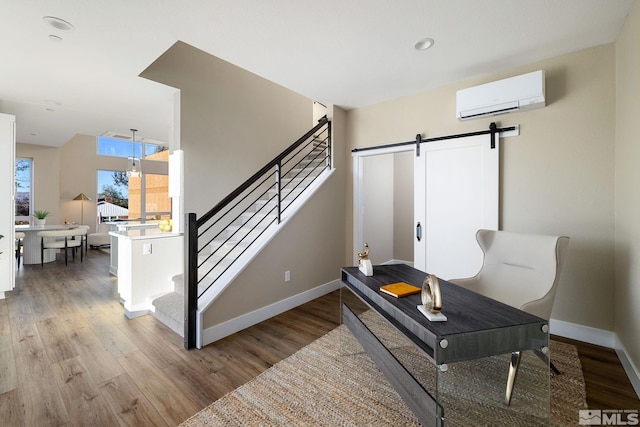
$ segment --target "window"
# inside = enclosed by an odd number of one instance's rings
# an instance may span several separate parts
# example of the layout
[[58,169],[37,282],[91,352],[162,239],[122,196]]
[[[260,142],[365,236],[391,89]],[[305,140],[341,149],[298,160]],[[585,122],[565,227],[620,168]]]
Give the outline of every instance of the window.
[[97,139],[97,154],[102,155],[120,157],[128,157],[133,155],[134,157],[141,158],[142,148],[142,144],[139,142],[134,143],[132,147],[132,141],[127,141],[120,139],[98,136]]
[[[97,198],[98,214],[102,216],[102,220],[127,219],[169,219],[171,214],[171,201],[168,195],[168,175],[144,173],[144,163],[142,177],[127,177],[125,171],[103,170],[97,170],[98,178]],[[97,155],[120,157],[128,157],[132,156],[152,161],[168,162],[168,148],[158,141],[150,142],[144,138],[134,143],[126,136],[98,136],[97,141]]]
[[142,177],[127,177],[125,171],[98,170],[97,209],[102,221],[121,219],[169,219],[171,214],[171,201],[168,195],[168,176],[164,175],[143,173]]
[[145,214],[147,218],[152,217],[156,219],[171,219],[171,199],[168,194],[168,183],[169,185],[168,175],[150,174],[144,175],[145,181],[145,191],[144,196]]
[[152,160],[163,160],[162,156],[156,156],[156,154],[161,153],[168,150],[168,148],[164,146],[156,144],[146,143],[144,143],[145,153],[145,158]]
[[144,151],[144,158],[151,160],[163,160],[156,157],[156,154],[169,150],[166,146],[160,144],[145,142],[144,140],[133,143],[129,140],[110,137],[98,136],[97,139],[97,154],[102,155],[118,157],[129,157],[133,155],[133,157],[142,158],[142,154]]
[[16,158],[15,163],[15,218],[16,224],[29,224],[32,213],[33,205],[32,207],[33,194],[32,190],[33,172],[33,160],[28,158]]

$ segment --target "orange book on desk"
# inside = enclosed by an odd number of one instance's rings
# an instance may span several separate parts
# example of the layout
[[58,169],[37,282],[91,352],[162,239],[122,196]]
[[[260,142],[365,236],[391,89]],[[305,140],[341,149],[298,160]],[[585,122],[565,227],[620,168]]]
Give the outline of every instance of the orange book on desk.
[[380,291],[388,294],[397,298],[418,293],[421,292],[421,289],[417,287],[404,282],[398,282],[396,283],[389,284],[380,287]]

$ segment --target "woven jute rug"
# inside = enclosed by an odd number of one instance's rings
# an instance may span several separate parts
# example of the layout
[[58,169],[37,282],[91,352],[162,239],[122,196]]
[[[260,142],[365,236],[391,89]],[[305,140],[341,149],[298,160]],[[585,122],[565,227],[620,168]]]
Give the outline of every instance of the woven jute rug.
[[[183,423],[183,427],[206,426],[419,426],[417,419],[345,327],[340,326],[283,361],[276,364],[251,381],[224,396]],[[550,376],[550,390],[546,386],[544,364],[531,352],[525,352],[517,378],[511,406],[507,408],[503,403],[509,356],[497,356],[476,361],[451,364],[446,372],[436,373],[436,369],[413,346],[405,344],[402,337],[391,335],[382,340],[432,395],[436,395],[445,412],[445,426],[531,426],[544,425],[565,426],[578,425],[579,417],[578,410],[587,408],[584,381],[577,352],[574,346],[554,341],[550,344],[552,361],[563,374]],[[546,393],[550,393],[549,419],[545,415],[548,410]],[[364,318],[375,319],[373,313],[365,313]],[[384,325],[376,334],[384,335]]]

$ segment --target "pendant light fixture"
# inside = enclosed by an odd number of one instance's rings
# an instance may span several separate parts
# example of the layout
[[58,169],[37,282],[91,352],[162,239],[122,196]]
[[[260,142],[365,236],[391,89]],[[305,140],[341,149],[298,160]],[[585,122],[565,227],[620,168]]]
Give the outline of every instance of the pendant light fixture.
[[135,133],[139,130],[135,129],[130,129],[132,133],[132,155],[128,158],[127,177],[140,177],[142,172],[141,169],[141,160],[135,156]]

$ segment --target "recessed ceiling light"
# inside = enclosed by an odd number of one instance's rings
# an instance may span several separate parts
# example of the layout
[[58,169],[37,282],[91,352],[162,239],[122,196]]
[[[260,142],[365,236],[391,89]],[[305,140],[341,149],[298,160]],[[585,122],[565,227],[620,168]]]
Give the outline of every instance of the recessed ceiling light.
[[58,43],[63,41],[64,40],[60,37],[56,35],[49,35],[48,37],[50,41],[55,42],[53,43]]
[[43,16],[43,21],[54,28],[65,31],[70,31],[74,29],[74,26],[70,23],[62,19],[55,17],[49,16],[45,16],[44,18]]
[[430,48],[434,45],[434,40],[431,38],[424,38],[416,43],[413,47],[417,50],[426,50]]

